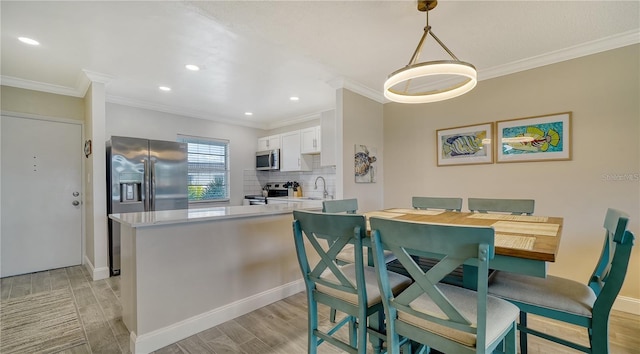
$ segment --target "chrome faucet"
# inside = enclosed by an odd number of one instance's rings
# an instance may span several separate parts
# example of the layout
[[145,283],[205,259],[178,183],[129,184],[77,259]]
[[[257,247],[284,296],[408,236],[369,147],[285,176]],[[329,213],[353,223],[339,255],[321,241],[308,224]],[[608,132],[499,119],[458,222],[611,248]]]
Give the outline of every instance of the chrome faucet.
[[323,183],[323,199],[327,199],[328,193],[327,189],[326,188],[326,183],[325,179],[321,176],[318,176],[315,181],[314,185],[314,189],[318,189],[317,183],[319,179],[321,179]]

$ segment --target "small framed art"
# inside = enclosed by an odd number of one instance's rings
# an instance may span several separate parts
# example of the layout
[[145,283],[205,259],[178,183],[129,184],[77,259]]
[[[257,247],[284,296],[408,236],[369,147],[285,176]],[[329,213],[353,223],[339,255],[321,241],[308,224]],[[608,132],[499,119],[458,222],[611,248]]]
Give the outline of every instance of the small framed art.
[[89,158],[88,157],[90,154],[91,156],[92,151],[92,141],[90,140],[86,140],[84,144],[84,151],[85,157]]
[[493,134],[493,123],[485,123],[481,124],[436,130],[437,156],[437,166],[444,166],[468,164],[488,164],[493,163],[493,150],[491,145]]
[[548,115],[497,121],[497,162],[517,162],[563,160],[571,160],[571,112],[566,112]]

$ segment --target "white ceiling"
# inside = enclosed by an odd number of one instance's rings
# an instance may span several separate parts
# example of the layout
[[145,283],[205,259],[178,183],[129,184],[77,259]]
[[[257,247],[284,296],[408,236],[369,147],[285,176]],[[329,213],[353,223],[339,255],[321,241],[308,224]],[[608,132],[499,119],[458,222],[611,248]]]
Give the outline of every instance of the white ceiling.
[[[82,97],[88,86],[87,74],[94,80],[106,81],[107,101],[196,117],[267,129],[319,117],[317,113],[334,108],[336,87],[345,87],[383,103],[382,86],[388,74],[407,64],[422,34],[426,16],[416,10],[416,1],[97,1],[42,2],[1,0],[1,84],[5,85]],[[469,1],[441,0],[429,19],[434,32],[460,59],[476,65],[481,80],[640,42],[640,1]],[[425,60],[446,59],[446,54],[429,38],[421,58]],[[21,35],[39,40],[41,46],[28,46],[16,40]],[[184,64],[196,64],[202,69],[194,73],[185,69]],[[171,86],[172,92],[158,91],[160,85]],[[301,97],[297,103],[288,100],[293,95]],[[245,111],[254,112],[250,118],[244,115]]]

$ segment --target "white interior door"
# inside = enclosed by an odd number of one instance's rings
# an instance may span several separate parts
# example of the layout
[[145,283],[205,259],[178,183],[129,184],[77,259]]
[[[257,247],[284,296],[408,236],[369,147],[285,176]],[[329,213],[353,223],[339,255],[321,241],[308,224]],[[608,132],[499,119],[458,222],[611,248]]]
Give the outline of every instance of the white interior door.
[[82,222],[81,187],[82,129],[80,124],[1,116],[1,228],[0,241],[1,255],[0,272],[2,277],[80,264],[82,260],[81,229]]

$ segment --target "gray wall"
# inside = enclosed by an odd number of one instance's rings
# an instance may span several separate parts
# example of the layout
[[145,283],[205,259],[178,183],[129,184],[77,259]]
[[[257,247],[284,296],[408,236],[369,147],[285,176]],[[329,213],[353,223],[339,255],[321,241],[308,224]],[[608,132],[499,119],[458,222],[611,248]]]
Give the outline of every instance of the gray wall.
[[[564,216],[564,226],[557,262],[550,264],[549,273],[585,282],[597,261],[603,240],[603,221],[607,207],[620,208],[631,215],[630,227],[639,237],[640,205],[640,155],[639,44],[480,82],[472,92],[458,98],[433,104],[417,105],[390,103],[384,105],[384,207],[409,206],[413,195],[432,196],[455,196],[466,197],[531,198],[536,199],[536,215]],[[572,111],[573,160],[567,161],[513,163],[436,167],[435,136],[437,129],[562,112]],[[640,247],[636,246],[621,295],[640,300]],[[610,176],[627,175],[630,180],[614,181]]]
[[[339,97],[337,101],[336,115],[338,122],[338,126],[342,126],[342,136],[336,151],[341,158],[337,160],[337,165],[342,165],[342,171],[338,171],[338,178],[342,178],[343,198],[357,198],[360,213],[383,208],[383,190],[385,178],[384,165],[383,112],[383,105],[377,102],[346,89],[339,89],[337,93]],[[355,145],[362,145],[369,147],[372,156],[374,148],[376,152],[376,183],[355,183],[354,164]]]

